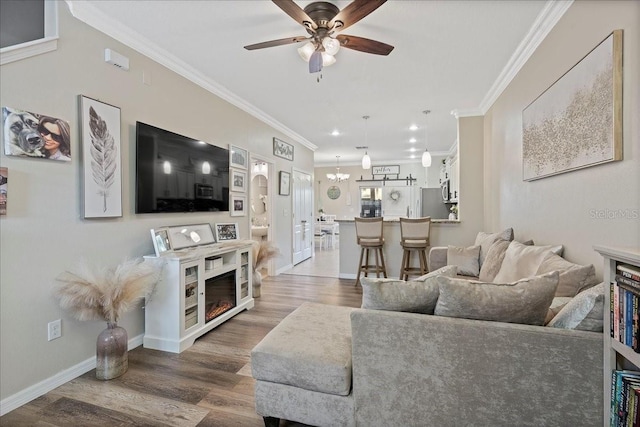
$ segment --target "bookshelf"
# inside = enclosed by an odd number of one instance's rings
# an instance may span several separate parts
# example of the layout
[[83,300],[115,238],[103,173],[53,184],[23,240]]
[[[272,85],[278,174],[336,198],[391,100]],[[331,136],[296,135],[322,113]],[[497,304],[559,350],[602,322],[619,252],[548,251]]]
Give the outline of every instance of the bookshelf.
[[602,246],[594,246],[594,249],[604,257],[603,279],[607,287],[605,294],[604,326],[603,330],[604,342],[604,367],[603,371],[604,377],[604,426],[610,426],[611,418],[612,374],[613,370],[624,369],[640,371],[640,353],[636,353],[631,347],[624,344],[612,337],[610,332],[611,324],[610,314],[611,306],[611,300],[608,288],[616,280],[616,269],[619,264],[627,264],[640,268],[640,248],[621,248]]

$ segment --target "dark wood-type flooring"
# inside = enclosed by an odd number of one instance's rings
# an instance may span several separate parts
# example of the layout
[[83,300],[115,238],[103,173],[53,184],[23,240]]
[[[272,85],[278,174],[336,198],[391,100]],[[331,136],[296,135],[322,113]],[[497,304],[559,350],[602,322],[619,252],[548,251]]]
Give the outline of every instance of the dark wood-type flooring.
[[[263,281],[261,298],[256,298],[254,308],[243,312],[199,338],[192,347],[179,354],[146,349],[141,346],[129,352],[129,369],[122,377],[108,381],[98,381],[93,370],[16,409],[0,418],[0,426],[217,426],[264,426],[262,419],[254,411],[254,384],[250,367],[250,351],[266,334],[286,316],[306,301],[356,307],[361,306],[362,288],[354,286],[354,281],[320,277],[280,275]],[[300,426],[300,424],[281,421],[281,426]]]

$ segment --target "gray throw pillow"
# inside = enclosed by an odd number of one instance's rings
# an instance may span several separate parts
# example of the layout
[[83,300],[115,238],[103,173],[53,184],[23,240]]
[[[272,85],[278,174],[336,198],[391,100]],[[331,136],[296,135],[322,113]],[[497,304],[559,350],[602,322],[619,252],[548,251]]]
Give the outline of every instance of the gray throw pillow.
[[545,257],[537,270],[536,275],[539,275],[553,271],[560,272],[558,288],[556,292],[556,297],[573,297],[582,291],[596,284],[597,282],[595,268],[593,264],[584,266],[572,263],[557,255],[549,252]]
[[500,269],[505,255],[506,250],[509,245],[510,241],[498,239],[491,245],[481,266],[479,274],[479,280],[485,282],[492,282]]
[[420,280],[406,281],[395,279],[371,278],[363,277],[361,281],[363,293],[362,302],[362,308],[369,309],[433,314],[439,293],[437,278],[442,275],[455,276],[456,271],[455,267],[443,267],[443,268],[430,273]]
[[521,280],[512,284],[498,284],[477,282],[439,276],[438,280],[440,293],[434,313],[440,316],[536,325],[543,325],[549,308],[554,297],[558,282],[558,272],[553,272],[548,274]]
[[493,243],[499,239],[508,241],[512,241],[514,238],[514,233],[512,228],[507,228],[501,232],[495,233],[479,232],[476,237],[474,245],[478,245],[481,247],[480,252],[479,263],[481,267],[483,264],[489,250]]
[[569,301],[560,311],[548,324],[549,327],[598,332],[603,332],[603,321],[604,301],[605,283],[600,284],[581,292]]
[[551,252],[561,255],[563,249],[562,245],[533,246],[529,245],[525,245],[516,241],[512,241],[505,252],[505,256],[498,274],[494,277],[494,282],[499,283],[510,283],[521,279],[535,276],[540,265],[547,254]]
[[457,266],[457,273],[460,275],[478,277],[480,266],[479,262],[480,250],[480,246],[472,246],[467,248],[452,246],[448,246],[447,255],[447,263],[449,266],[453,265]]
[[433,271],[426,274],[413,279],[413,281],[423,281],[429,278],[436,276],[443,275],[449,277],[455,277],[457,273],[457,267],[452,265],[450,266],[445,266]]

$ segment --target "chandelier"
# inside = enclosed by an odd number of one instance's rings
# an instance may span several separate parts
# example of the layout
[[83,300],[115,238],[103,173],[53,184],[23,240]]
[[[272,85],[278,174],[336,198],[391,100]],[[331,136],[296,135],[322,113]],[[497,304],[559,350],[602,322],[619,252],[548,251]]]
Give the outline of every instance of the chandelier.
[[337,160],[336,172],[335,174],[331,173],[327,173],[326,176],[331,182],[342,182],[348,180],[350,176],[350,174],[344,174],[340,172],[339,161],[339,157],[341,156],[336,156]]

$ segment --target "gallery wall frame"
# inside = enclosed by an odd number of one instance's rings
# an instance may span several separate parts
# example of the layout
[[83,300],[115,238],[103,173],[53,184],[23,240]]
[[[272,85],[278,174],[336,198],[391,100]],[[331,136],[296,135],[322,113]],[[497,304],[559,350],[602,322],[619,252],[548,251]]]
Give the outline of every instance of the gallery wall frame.
[[247,186],[247,175],[246,171],[237,170],[230,167],[230,190],[234,192],[246,192]]
[[523,181],[530,181],[622,159],[622,91],[623,87],[622,74],[622,56],[623,30],[615,30],[555,82],[523,110],[523,140],[522,144],[523,168]]
[[229,156],[230,166],[235,168],[246,169],[248,168],[248,151],[240,147],[230,144],[229,147]]
[[245,195],[241,195],[236,193],[231,193],[229,198],[230,202],[230,216],[246,216],[246,208],[247,200]]
[[274,137],[273,140],[273,153],[275,156],[283,158],[293,162],[294,158],[294,147],[293,145]]
[[290,194],[290,173],[285,171],[280,171],[279,174],[279,195],[289,196]]
[[85,219],[97,218],[122,217],[122,172],[121,149],[121,113],[119,108],[85,96],[80,95],[83,172],[82,190],[83,198],[83,214]]
[[7,215],[8,179],[8,168],[4,167],[0,167],[0,215]]
[[239,240],[239,232],[238,223],[215,223],[215,233],[217,242],[222,242],[226,241]]

